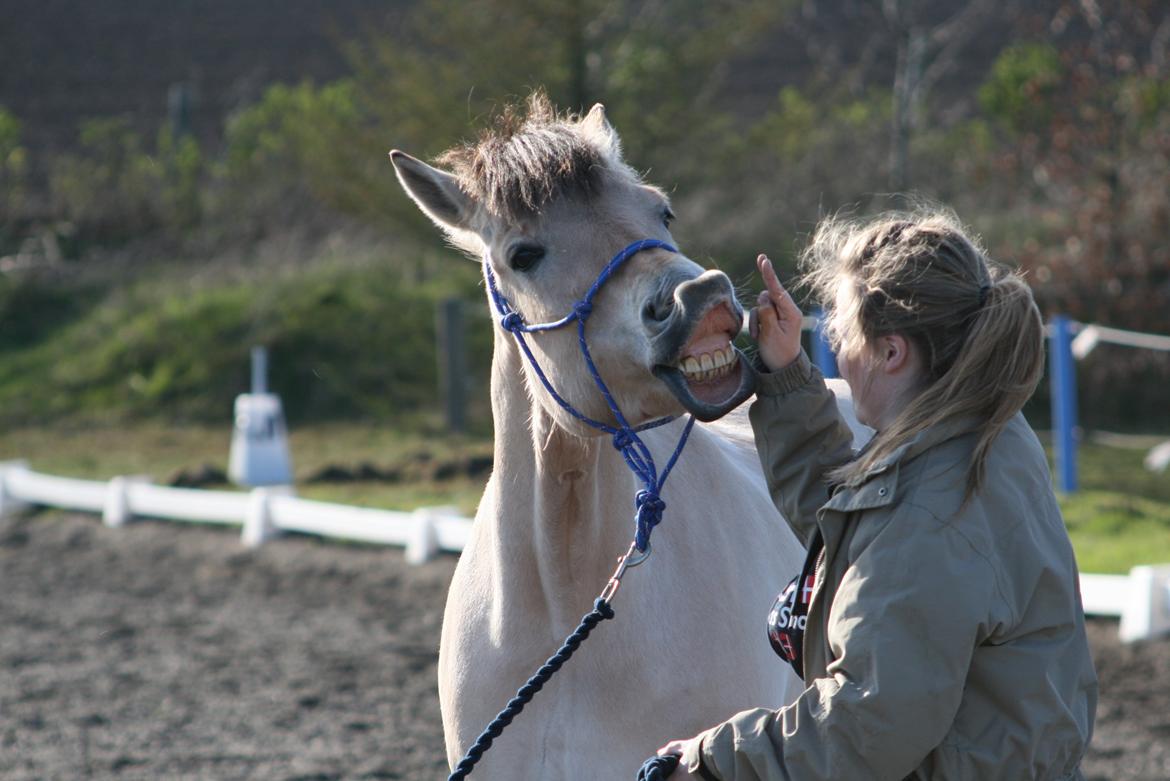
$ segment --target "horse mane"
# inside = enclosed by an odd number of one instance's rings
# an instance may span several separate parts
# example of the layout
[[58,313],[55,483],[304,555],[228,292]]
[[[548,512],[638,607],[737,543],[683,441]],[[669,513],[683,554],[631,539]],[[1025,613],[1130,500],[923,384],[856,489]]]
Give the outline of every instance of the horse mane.
[[463,190],[482,204],[491,215],[511,221],[536,213],[555,196],[576,194],[591,196],[600,189],[603,172],[622,165],[614,150],[583,131],[580,118],[571,113],[559,114],[544,91],[535,91],[526,101],[526,112],[517,104],[507,105],[489,126],[473,141],[454,147],[441,155],[436,161],[456,176]]

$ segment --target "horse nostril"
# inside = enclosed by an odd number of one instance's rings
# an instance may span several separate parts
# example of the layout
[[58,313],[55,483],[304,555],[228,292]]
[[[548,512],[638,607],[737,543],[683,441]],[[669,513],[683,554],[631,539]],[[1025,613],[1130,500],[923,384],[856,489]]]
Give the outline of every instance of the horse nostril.
[[673,308],[673,299],[666,300],[652,300],[647,302],[644,307],[642,312],[643,320],[652,323],[662,323],[668,319]]

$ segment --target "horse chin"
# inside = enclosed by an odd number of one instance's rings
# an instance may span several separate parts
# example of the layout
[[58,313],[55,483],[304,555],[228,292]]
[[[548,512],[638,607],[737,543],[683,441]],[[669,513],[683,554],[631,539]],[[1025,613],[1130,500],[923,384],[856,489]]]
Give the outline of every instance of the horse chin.
[[713,421],[725,415],[737,407],[754,393],[757,377],[749,361],[738,348],[734,348],[737,358],[735,369],[726,375],[710,381],[689,381],[677,367],[659,364],[653,368],[654,375],[660,379],[687,411],[702,421]]

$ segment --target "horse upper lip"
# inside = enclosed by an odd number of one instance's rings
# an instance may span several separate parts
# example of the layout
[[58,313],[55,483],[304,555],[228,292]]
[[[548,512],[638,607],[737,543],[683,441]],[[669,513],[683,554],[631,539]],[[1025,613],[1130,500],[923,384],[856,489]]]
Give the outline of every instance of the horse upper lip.
[[739,333],[741,320],[732,310],[737,304],[724,300],[713,303],[697,317],[684,314],[661,334],[655,341],[659,342],[659,364],[680,368],[689,357],[700,360],[705,353],[714,361],[716,353],[726,353],[731,343]]

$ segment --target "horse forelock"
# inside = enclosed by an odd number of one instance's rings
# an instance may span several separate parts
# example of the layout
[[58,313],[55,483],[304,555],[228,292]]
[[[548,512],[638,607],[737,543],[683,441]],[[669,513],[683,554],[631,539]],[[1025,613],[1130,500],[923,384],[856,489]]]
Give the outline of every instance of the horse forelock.
[[617,152],[582,130],[580,119],[572,114],[559,115],[543,92],[528,98],[526,114],[516,106],[508,106],[476,140],[447,151],[437,159],[456,176],[463,190],[478,201],[492,216],[515,221],[538,212],[554,197],[577,194],[590,196],[600,191],[605,171],[626,169]]

